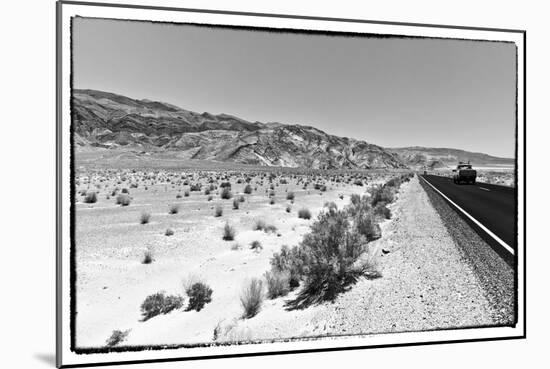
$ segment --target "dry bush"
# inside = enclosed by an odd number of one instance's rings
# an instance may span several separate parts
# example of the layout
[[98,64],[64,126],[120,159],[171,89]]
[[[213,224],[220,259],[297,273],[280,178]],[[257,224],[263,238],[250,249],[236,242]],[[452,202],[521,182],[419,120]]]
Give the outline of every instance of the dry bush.
[[97,201],[97,194],[94,192],[88,192],[85,194],[84,203],[96,203]]
[[169,214],[177,214],[179,211],[179,205],[177,204],[173,204],[169,206]]
[[311,215],[312,217],[310,210],[306,208],[303,208],[298,211],[298,217],[302,219],[307,219],[307,220],[311,219]]
[[264,230],[266,226],[266,222],[263,220],[256,220],[256,221],[253,227],[253,230]]
[[226,223],[224,227],[223,235],[222,239],[226,241],[233,241],[235,236],[235,229],[227,223]]
[[248,319],[254,317],[260,311],[263,300],[263,284],[261,280],[256,278],[252,278],[249,282],[245,284],[240,297],[240,301],[244,311],[243,314],[243,318]]
[[244,189],[244,193],[247,194],[251,194],[253,190],[251,185],[247,184]]
[[146,211],[144,212],[142,212],[140,216],[140,224],[145,224],[149,223],[151,217],[151,213]]
[[252,241],[250,245],[250,249],[257,251],[261,250],[263,247],[259,241],[255,240],[256,241]]
[[230,199],[232,198],[232,194],[230,188],[231,187],[223,187],[220,197],[223,199]]
[[352,266],[365,250],[366,239],[352,228],[346,211],[342,211],[332,208],[327,211],[321,213],[318,218],[311,226],[311,232],[305,235],[300,245],[301,261],[303,262],[304,286],[296,300],[291,303],[296,307],[305,306],[323,301],[332,301],[352,283],[356,281],[361,274]]
[[106,346],[111,347],[117,346],[118,345],[124,341],[127,337],[130,331],[130,329],[129,329],[125,331],[118,330],[114,330],[111,335],[106,341]]
[[204,305],[212,301],[212,289],[205,283],[200,281],[194,283],[186,289],[186,293],[189,297],[188,307],[187,305],[186,311],[194,310],[198,312],[204,307]]
[[291,249],[287,245],[283,245],[278,253],[274,253],[272,258],[270,260],[271,268],[274,273],[288,273],[289,277],[289,287],[292,288],[298,287],[304,273],[304,267],[306,263],[306,256],[299,247],[295,246]]
[[223,208],[219,205],[218,204],[215,208],[215,217],[221,217],[223,214]]
[[381,231],[380,227],[376,221],[371,211],[360,211],[353,217],[355,224],[355,229],[360,235],[364,236],[367,241],[370,242],[380,238],[381,236]]
[[165,232],[166,237],[167,236],[171,236],[174,235],[174,231],[172,229],[168,228],[167,228]]
[[390,209],[387,208],[385,204],[380,203],[378,204],[377,204],[373,210],[375,215],[382,217],[386,219],[390,219],[391,217],[391,213]]
[[149,247],[144,253],[143,259],[142,260],[142,264],[150,264],[154,261],[153,254],[152,250]]
[[233,208],[234,210],[238,210],[239,208],[240,202],[238,198],[235,198],[233,201]]
[[184,300],[182,296],[176,295],[165,295],[165,291],[161,291],[152,295],[149,295],[141,305],[142,320],[145,321],[155,316],[168,313],[173,310],[181,308]]
[[122,194],[117,195],[116,200],[116,204],[123,206],[127,206],[130,205],[131,201],[131,199],[129,195],[125,193],[120,193]]
[[291,212],[291,207],[289,204],[286,208],[286,212],[289,213]]
[[290,289],[290,273],[287,271],[280,272],[278,271],[269,271],[264,274],[266,280],[267,288],[267,296],[270,300],[281,296],[285,296],[289,293]]

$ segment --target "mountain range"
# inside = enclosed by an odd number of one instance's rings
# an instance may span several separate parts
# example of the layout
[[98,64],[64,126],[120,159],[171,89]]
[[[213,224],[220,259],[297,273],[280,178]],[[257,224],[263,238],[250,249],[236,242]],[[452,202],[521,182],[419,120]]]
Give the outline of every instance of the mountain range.
[[391,148],[386,148],[387,151],[398,156],[401,162],[412,168],[419,169],[428,169],[432,170],[453,167],[460,161],[466,162],[469,161],[475,166],[480,166],[509,167],[514,165],[514,159],[510,158],[501,158],[482,153],[466,151],[458,149],[446,148],[430,148],[414,146],[415,147]]
[[466,156],[473,161],[480,157],[486,162],[507,162],[512,159],[495,158],[484,154],[475,154],[453,149],[430,149],[417,147],[388,149],[357,139],[334,136],[313,127],[294,124],[252,122],[227,114],[198,113],[169,104],[145,99],[139,100],[112,93],[95,90],[74,89],[72,96],[72,123],[76,148],[123,148],[144,152],[175,151],[182,160],[195,159],[267,166],[300,167],[319,169],[394,169],[426,166],[437,167]]

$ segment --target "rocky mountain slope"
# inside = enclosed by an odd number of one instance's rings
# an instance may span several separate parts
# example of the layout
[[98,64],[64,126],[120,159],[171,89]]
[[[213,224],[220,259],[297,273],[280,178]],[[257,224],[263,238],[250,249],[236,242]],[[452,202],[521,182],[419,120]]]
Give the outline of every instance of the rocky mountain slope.
[[137,100],[115,94],[93,90],[73,90],[72,110],[75,145],[79,147],[124,148],[146,151],[157,151],[170,150],[177,151],[182,159],[197,159],[270,166],[301,167],[329,169],[338,168],[407,168],[398,157],[381,147],[359,140],[334,136],[312,127],[277,123],[250,122],[227,114],[196,113],[165,103],[147,100]]
[[453,167],[460,161],[469,161],[476,166],[510,166],[514,165],[514,159],[510,158],[504,158],[491,156],[487,154],[471,152],[457,149],[447,148],[434,148],[416,147],[392,148],[386,148],[387,151],[394,154],[406,165],[414,169],[422,169],[426,168],[431,170],[445,168],[450,166]]

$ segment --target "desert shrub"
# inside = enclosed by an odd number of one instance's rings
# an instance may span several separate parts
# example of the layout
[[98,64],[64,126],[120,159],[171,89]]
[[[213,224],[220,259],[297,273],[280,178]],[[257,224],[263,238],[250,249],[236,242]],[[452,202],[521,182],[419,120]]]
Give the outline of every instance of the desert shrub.
[[122,206],[127,206],[130,204],[131,200],[130,196],[127,194],[122,193],[122,194],[117,195],[116,200],[116,204],[118,204]]
[[269,203],[271,205],[275,204],[275,200],[274,197],[271,197]]
[[355,230],[360,234],[364,236],[367,241],[372,241],[377,239],[381,237],[381,230],[379,225],[377,224],[371,211],[361,211],[356,214],[354,218],[355,226]]
[[211,195],[209,195],[207,199],[207,201],[212,201],[213,200],[213,196]]
[[125,194],[129,194],[129,190],[127,188],[123,188],[121,191],[121,193]]
[[186,190],[185,192],[184,190],[184,195],[185,197],[189,197],[190,196],[190,192]]
[[172,229],[168,228],[167,228],[165,232],[166,237],[167,236],[171,236],[174,235],[174,231]]
[[242,194],[240,197],[239,195],[239,202],[245,202],[245,198]]
[[226,223],[224,227],[223,235],[222,239],[226,241],[230,241],[234,240],[235,234],[235,229],[227,223]]
[[290,290],[290,283],[289,285],[290,277],[290,273],[286,271],[282,272],[276,271],[277,272],[269,271],[264,274],[266,280],[267,290],[267,298],[272,299],[282,296],[286,296]]
[[111,347],[113,347],[119,344],[124,341],[127,337],[130,331],[131,330],[122,331],[118,330],[114,330],[111,335],[106,341],[106,346]]
[[180,199],[182,197],[181,193],[179,193],[176,195],[176,199]]
[[304,269],[304,286],[298,297],[292,304],[299,306],[325,301],[331,301],[349,285],[355,282],[361,273],[353,267],[354,263],[364,251],[365,239],[362,235],[352,229],[347,212],[334,209],[330,209],[321,213],[318,218],[311,226],[311,232],[305,235],[299,247],[303,253]]
[[262,249],[263,247],[259,241],[256,240],[252,242],[251,241],[250,248],[253,250],[258,251]]
[[177,204],[173,204],[169,206],[169,214],[177,214],[179,211],[179,205]]
[[288,200],[294,200],[295,196],[294,192],[291,191],[287,193],[286,198]]
[[155,316],[168,313],[173,310],[181,308],[184,300],[182,296],[174,295],[166,295],[164,291],[163,291],[147,296],[141,306],[141,311],[143,318],[142,320],[145,321]]
[[231,183],[226,181],[227,182],[222,182],[220,185],[221,188],[227,188],[231,189]]
[[204,192],[205,195],[210,195],[211,190],[208,188],[206,188]]
[[223,208],[219,205],[218,204],[215,208],[215,217],[221,217],[223,213]]
[[232,198],[232,194],[230,190],[230,187],[223,187],[220,197],[223,199],[230,199]]
[[149,223],[151,217],[151,213],[147,212],[142,212],[140,216],[140,224],[145,224]]
[[292,206],[288,205],[285,210],[286,210],[287,213],[290,213],[291,211],[291,207]]
[[363,181],[359,179],[357,179],[354,181],[354,185],[361,186],[363,186]]
[[201,191],[201,184],[199,183],[195,183],[197,184],[191,184],[190,187],[190,191],[195,192]]
[[276,233],[277,231],[277,227],[273,225],[269,224],[271,225],[266,225],[263,230],[264,230],[265,233]]
[[235,243],[231,245],[231,250],[235,251],[240,249],[241,247],[242,246],[238,243]]
[[324,207],[328,209],[329,211],[332,210],[336,210],[338,209],[337,205],[333,202],[325,202]]
[[351,204],[356,206],[357,205],[361,202],[361,196],[357,194],[352,194],[350,198],[350,200]]
[[194,310],[198,312],[204,307],[204,305],[212,301],[212,290],[206,283],[200,282],[196,282],[186,289],[186,293],[189,297],[188,307],[187,305],[186,311]]
[[97,194],[94,192],[88,192],[85,194],[84,203],[96,203],[97,201]]
[[304,273],[304,266],[306,262],[306,256],[301,249],[296,246],[290,249],[287,245],[283,245],[279,253],[274,253],[270,261],[272,271],[276,273],[288,273],[289,277],[289,284],[290,288],[294,288],[298,286]]
[[238,210],[239,209],[239,205],[240,205],[239,199],[235,198],[233,201],[233,208],[234,210]]
[[253,190],[251,185],[247,184],[244,189],[244,193],[247,194],[251,194]]
[[266,222],[263,220],[259,219],[258,221],[257,219],[253,227],[253,230],[263,230],[266,226]]
[[394,196],[392,188],[388,186],[382,186],[382,187],[375,189],[372,195],[371,205],[374,207],[380,203],[390,203],[394,200]]
[[379,203],[381,204],[377,204],[373,211],[375,215],[382,217],[386,219],[390,219],[391,217],[391,213],[390,209],[387,208],[385,204]]
[[309,219],[311,218],[311,214],[310,210],[306,208],[303,208],[298,211],[298,217],[302,219]]
[[147,249],[144,253],[142,261],[142,264],[150,264],[154,261],[153,254],[152,250],[151,249]]
[[243,318],[247,319],[255,316],[260,311],[263,300],[263,284],[261,280],[256,278],[252,278],[247,284],[246,283],[243,289],[240,297],[240,301],[244,311],[243,314]]

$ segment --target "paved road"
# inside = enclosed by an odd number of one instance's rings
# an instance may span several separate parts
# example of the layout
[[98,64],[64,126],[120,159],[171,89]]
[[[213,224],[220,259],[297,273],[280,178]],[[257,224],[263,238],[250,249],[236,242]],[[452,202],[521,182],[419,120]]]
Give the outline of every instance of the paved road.
[[[516,190],[509,187],[479,183],[474,185],[454,184],[451,178],[429,175],[421,176],[469,214],[496,235],[509,246],[515,250],[517,249],[517,241],[516,236],[517,230],[516,213]],[[478,227],[477,232],[485,238],[487,234],[481,234],[484,231]]]

